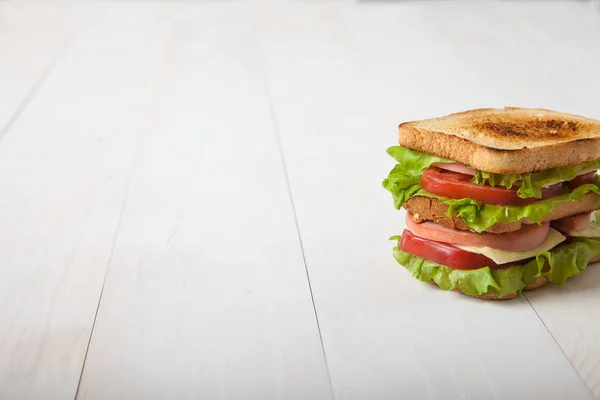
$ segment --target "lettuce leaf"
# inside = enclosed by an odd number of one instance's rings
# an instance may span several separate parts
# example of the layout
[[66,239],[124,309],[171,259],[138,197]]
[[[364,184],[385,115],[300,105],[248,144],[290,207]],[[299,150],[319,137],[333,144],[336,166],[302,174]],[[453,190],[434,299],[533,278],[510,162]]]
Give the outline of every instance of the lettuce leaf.
[[393,146],[387,149],[387,153],[391,156],[409,172],[420,178],[424,170],[436,162],[443,163],[455,163],[457,162],[446,158],[438,157],[434,155],[413,150],[400,146]]
[[383,187],[393,194],[395,207],[398,209],[420,189],[419,182],[424,170],[436,162],[447,163],[454,163],[454,161],[425,153],[412,150],[399,146],[394,146],[387,149],[387,153],[395,159],[398,163],[392,170],[383,182]]
[[514,184],[521,182],[521,187],[517,190],[517,195],[522,198],[542,198],[542,187],[573,179],[582,173],[600,169],[600,157],[598,159],[577,164],[554,168],[549,169],[535,173],[519,174],[496,174],[477,170],[472,182],[478,184],[485,184],[486,182],[491,186],[499,186],[507,188],[511,188]]
[[396,246],[393,250],[393,254],[398,263],[411,272],[414,277],[423,282],[435,282],[442,290],[449,290],[458,289],[469,296],[480,295],[491,291],[499,297],[503,297],[509,294],[520,294],[527,285],[534,283],[537,278],[542,275],[548,277],[549,281],[558,285],[563,284],[569,277],[578,275],[585,270],[590,259],[600,253],[600,238],[573,238],[569,243],[559,245],[550,251],[539,253],[536,258],[525,264],[513,266],[499,270],[492,270],[488,267],[480,268],[476,270],[456,270],[425,260],[402,251]]
[[566,193],[560,196],[547,199],[525,206],[502,206],[486,204],[470,199],[450,199],[434,195],[420,188],[409,192],[414,196],[423,196],[437,199],[442,203],[448,205],[448,210],[446,215],[450,216],[453,211],[464,220],[467,225],[476,232],[481,232],[499,222],[511,222],[518,221],[524,218],[534,223],[540,224],[545,216],[547,215],[562,202],[567,201],[580,201],[584,195],[590,192],[600,194],[600,188],[595,184],[585,184],[568,193]]

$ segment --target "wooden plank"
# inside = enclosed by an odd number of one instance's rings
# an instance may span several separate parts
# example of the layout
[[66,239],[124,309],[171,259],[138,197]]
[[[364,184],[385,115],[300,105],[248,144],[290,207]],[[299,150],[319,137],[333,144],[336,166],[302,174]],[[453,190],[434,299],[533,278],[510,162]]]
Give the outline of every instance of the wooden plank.
[[166,4],[161,14],[170,21],[170,34],[161,76],[157,80],[157,90],[131,181],[121,223],[78,396],[79,399],[161,399],[280,398],[317,399],[330,397],[328,378],[295,224],[255,43],[245,3],[220,4],[196,2]]
[[[394,164],[385,154],[385,147],[394,144],[397,124],[404,120],[483,105],[500,105],[510,99],[510,93],[495,85],[466,54],[482,32],[474,31],[461,44],[435,27],[447,17],[448,9],[420,2],[354,5],[298,3],[259,13],[262,46],[267,58],[268,80],[282,139],[290,180],[335,396],[340,399],[389,398],[500,398],[591,399],[591,394],[524,298],[509,302],[480,302],[415,281],[390,257],[393,244],[385,239],[402,231],[404,213],[394,210],[389,196],[379,184]],[[455,8],[457,22],[502,34],[511,27],[474,22],[467,11],[474,3]],[[525,36],[522,46],[529,45]]]
[[32,92],[44,73],[78,27],[81,21],[69,18],[71,9],[72,1],[49,1],[45,2],[0,2],[0,133],[4,130],[6,126]]
[[[432,9],[423,11],[425,18],[434,18],[440,12],[447,12],[451,15],[465,15],[465,23],[461,23],[458,18],[439,19],[434,30],[448,41],[448,50],[463,59],[481,83],[480,90],[485,101],[496,96],[503,101],[503,105],[513,105],[556,109],[599,118],[597,92],[600,88],[600,82],[597,78],[597,66],[600,61],[600,26],[597,19],[582,2],[552,2],[548,3],[532,2],[492,2],[488,4],[483,3],[467,8],[458,8],[451,5],[442,6],[439,10]],[[555,22],[558,17],[564,22],[560,29]],[[490,29],[490,25],[503,28]]]
[[91,13],[79,8],[73,11],[73,16],[86,25],[56,64],[41,87],[5,135],[0,147],[0,303],[0,399],[72,399],[75,395],[118,222],[137,138],[137,130],[146,95],[158,65],[164,32],[155,28],[153,6],[138,7],[137,20],[124,23],[111,19],[98,9]]

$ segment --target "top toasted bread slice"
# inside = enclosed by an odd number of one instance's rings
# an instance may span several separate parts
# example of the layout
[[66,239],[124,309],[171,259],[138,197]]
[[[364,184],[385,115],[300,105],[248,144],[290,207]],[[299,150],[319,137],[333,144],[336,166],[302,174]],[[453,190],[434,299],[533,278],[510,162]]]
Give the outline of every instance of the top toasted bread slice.
[[526,173],[588,161],[600,157],[600,121],[579,116],[541,109],[508,107],[500,109],[477,109],[432,119],[402,123],[399,127],[399,144],[405,147],[447,158],[483,171],[506,174]]

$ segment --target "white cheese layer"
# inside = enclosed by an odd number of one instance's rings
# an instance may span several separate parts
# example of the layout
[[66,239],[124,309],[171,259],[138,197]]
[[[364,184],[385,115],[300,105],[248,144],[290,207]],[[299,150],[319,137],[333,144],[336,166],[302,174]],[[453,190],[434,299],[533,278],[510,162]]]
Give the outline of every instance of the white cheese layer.
[[568,235],[575,237],[593,237],[597,238],[600,237],[600,227],[598,224],[599,211],[594,211],[596,212],[591,213],[591,216],[587,226],[583,229],[576,231],[568,232]]
[[568,234],[571,236],[578,237],[593,237],[597,238],[600,237],[600,226],[596,225],[596,223],[592,221],[590,221],[587,226],[583,229],[578,231],[569,232]]
[[537,248],[525,251],[508,251],[496,249],[488,247],[479,247],[456,245],[455,246],[463,250],[484,255],[492,260],[497,264],[502,264],[521,260],[533,257],[535,257],[538,253],[550,250],[562,242],[566,239],[561,233],[554,229],[550,228],[548,235],[544,242],[539,246]]

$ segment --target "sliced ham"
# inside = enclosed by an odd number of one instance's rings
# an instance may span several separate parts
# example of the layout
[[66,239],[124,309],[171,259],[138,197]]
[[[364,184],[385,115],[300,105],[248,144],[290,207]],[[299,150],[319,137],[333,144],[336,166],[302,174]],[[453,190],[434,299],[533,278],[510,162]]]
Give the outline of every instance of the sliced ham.
[[592,213],[584,213],[553,221],[552,224],[554,228],[564,233],[569,233],[579,231],[585,229],[588,225]]
[[435,241],[459,245],[478,247],[488,247],[501,250],[512,251],[525,251],[537,248],[543,243],[548,235],[550,228],[549,222],[541,225],[525,225],[519,230],[504,234],[480,233],[450,229],[438,224],[431,222],[416,223],[412,214],[407,213],[406,220],[406,228],[412,232],[416,236]]
[[431,165],[433,166],[442,169],[459,173],[467,175],[474,176],[476,171],[473,169],[466,166],[462,164],[456,163],[435,163]]

